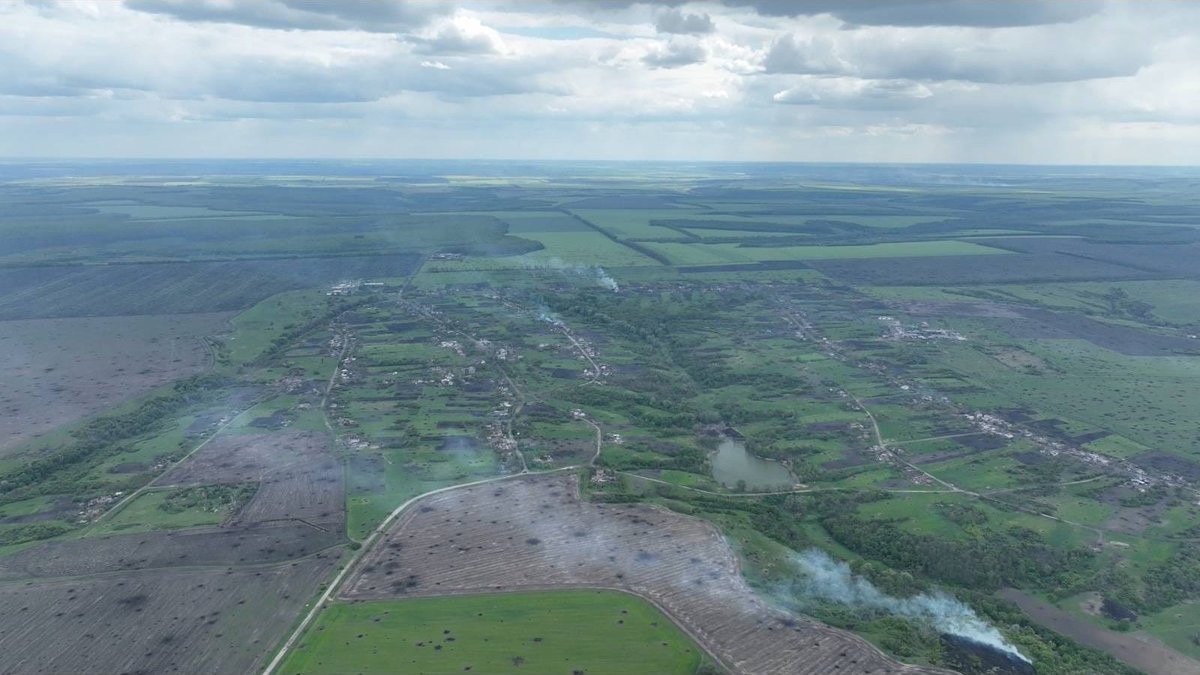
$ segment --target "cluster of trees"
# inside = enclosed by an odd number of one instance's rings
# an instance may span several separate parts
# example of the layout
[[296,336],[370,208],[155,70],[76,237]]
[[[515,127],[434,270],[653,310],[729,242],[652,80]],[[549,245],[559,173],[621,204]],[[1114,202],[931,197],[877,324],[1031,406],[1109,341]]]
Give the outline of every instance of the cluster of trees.
[[1141,321],[1149,321],[1153,319],[1153,305],[1147,302],[1133,299],[1122,287],[1112,286],[1101,297],[1106,304],[1108,315],[1118,318],[1128,318]]
[[33,523],[0,528],[0,546],[13,545],[50,538],[65,533],[72,528],[62,523],[50,522],[48,523]]
[[[745,518],[754,529],[796,551],[820,544],[804,526],[814,522],[861,557],[850,561],[852,573],[865,578],[890,596],[907,597],[939,587],[949,590],[994,625],[1003,627],[1007,636],[1037,664],[1037,672],[1045,675],[1086,672],[1107,675],[1131,675],[1136,672],[1103,653],[1082,647],[1028,619],[1016,606],[992,594],[997,583],[1019,583],[1026,586],[1037,586],[1044,575],[1052,585],[1090,577],[1092,558],[1089,552],[1056,553],[1034,532],[1020,528],[1002,532],[988,531],[978,539],[996,542],[938,548],[934,538],[908,535],[891,523],[861,519],[853,515],[858,505],[889,498],[883,492],[831,492],[802,495],[775,495],[747,501],[687,492],[666,486],[655,486],[668,506],[712,519]],[[953,667],[955,655],[932,629],[905,619],[833,603],[806,601],[801,610],[830,624],[862,632],[893,655]],[[968,520],[978,520],[971,507],[955,511]],[[969,572],[974,565],[986,569],[980,576]],[[1023,556],[1031,560],[1025,564],[1013,561]],[[1004,566],[1015,566],[1011,574],[1004,573]],[[626,500],[637,497],[622,492]],[[950,559],[938,564],[938,557]]]
[[1187,601],[1200,599],[1200,548],[1193,542],[1182,543],[1171,556],[1147,570],[1138,581],[1125,569],[1115,568],[1106,571],[1103,577],[1103,586],[1106,590],[1106,595],[1120,605],[1140,613],[1153,613]]
[[159,504],[159,509],[171,513],[178,513],[191,510],[201,510],[210,512],[231,511],[249,499],[257,489],[257,484],[234,484],[232,485],[214,485],[185,488],[172,493]]
[[973,504],[954,502],[937,502],[934,506],[943,517],[961,527],[985,525],[988,521],[987,513]]
[[1004,530],[989,529],[978,537],[960,540],[911,533],[898,526],[895,521],[859,518],[851,513],[837,513],[821,517],[821,524],[835,540],[864,557],[882,561],[894,568],[907,571],[944,583],[978,589],[995,589],[1005,586],[1033,587],[1059,592],[1076,587],[1094,570],[1095,555],[1086,549],[1061,549],[1048,544],[1034,531],[1014,525]]

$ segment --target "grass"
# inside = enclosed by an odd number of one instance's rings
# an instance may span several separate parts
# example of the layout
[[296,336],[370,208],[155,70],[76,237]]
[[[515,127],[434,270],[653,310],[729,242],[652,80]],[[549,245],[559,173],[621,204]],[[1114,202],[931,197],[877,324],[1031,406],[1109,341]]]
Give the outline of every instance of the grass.
[[1188,422],[1200,416],[1200,400],[1188,395],[1200,382],[1200,357],[1144,357],[1124,356],[1079,340],[1031,340],[1024,345],[1027,350],[1059,370],[1054,377],[1031,375],[1009,369],[969,348],[958,345],[943,345],[941,356],[945,363],[973,381],[988,387],[1005,399],[1060,418],[1076,420],[1115,433],[1134,443],[1167,452],[1189,453],[1194,446],[1195,430]]
[[57,496],[39,496],[28,499],[10,503],[0,506],[0,519],[20,517],[43,513],[52,507],[60,498]]
[[608,268],[615,267],[658,266],[658,262],[593,230],[583,231],[521,231],[516,236],[542,244],[543,249],[517,256],[474,258],[458,261],[429,261],[423,270],[427,273],[531,269],[558,269],[567,277],[586,281],[595,274],[589,268],[597,266]]
[[[1153,315],[1161,320],[1177,324],[1194,325],[1200,323],[1200,281],[1188,280],[1155,280],[1151,281],[1125,281],[1037,284],[1008,284],[1001,286],[983,286],[969,289],[972,294],[981,294],[1011,302],[1102,314],[1108,311],[1108,305],[1102,296],[1113,288],[1123,289],[1132,300],[1146,302],[1153,306]],[[957,301],[972,300],[960,290],[952,288],[898,286],[894,287],[869,287],[861,289],[882,299]]]
[[254,486],[250,485],[232,486],[209,486],[150,491],[144,493],[122,508],[119,513],[99,524],[88,533],[93,536],[142,531],[185,528],[221,524],[254,494]]
[[1154,615],[1140,617],[1140,622],[1146,632],[1160,639],[1170,646],[1194,658],[1200,658],[1200,647],[1194,639],[1196,635],[1200,635],[1200,604],[1193,602],[1172,606]]
[[381,463],[369,464],[358,470],[353,462],[349,473],[351,480],[347,494],[347,532],[350,537],[357,540],[363,539],[398,506],[408,499],[431,490],[496,474],[497,462],[493,453],[487,449],[451,457],[426,446],[422,447],[380,451]]
[[697,212],[678,209],[580,209],[573,212],[606,232],[623,239],[686,239],[685,235],[665,227],[650,224],[650,220],[665,220],[683,218],[693,218]]
[[550,263],[556,260],[566,265],[579,264],[583,265],[620,266],[657,265],[657,262],[596,232],[526,232],[521,234],[522,238],[531,239],[539,242],[546,248],[520,257],[529,261]]
[[1003,250],[955,240],[940,240],[936,241],[902,242],[861,245],[749,247],[729,243],[713,244],[662,242],[648,243],[643,245],[667,256],[673,264],[690,265],[720,264],[742,262],[793,260],[863,259],[876,258],[1008,254]]
[[498,212],[493,215],[509,225],[509,233],[522,236],[532,233],[557,232],[590,232],[588,226],[574,218],[561,212]]
[[286,326],[302,322],[313,316],[323,308],[323,292],[318,290],[279,293],[258,303],[232,319],[233,334],[227,341],[230,361],[234,364],[250,363],[268,349],[275,338],[284,332]]
[[473,672],[489,674],[515,671],[527,675],[584,672],[590,675],[638,673],[675,674],[695,673],[702,660],[702,652],[668,619],[646,601],[623,593],[608,591],[557,591],[381,601],[333,605],[324,611],[296,650],[284,661],[279,673],[406,673],[411,675]]

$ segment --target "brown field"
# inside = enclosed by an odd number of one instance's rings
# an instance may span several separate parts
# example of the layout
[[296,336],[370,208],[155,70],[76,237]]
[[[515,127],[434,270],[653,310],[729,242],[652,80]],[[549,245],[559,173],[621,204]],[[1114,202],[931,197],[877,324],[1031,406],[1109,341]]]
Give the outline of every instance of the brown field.
[[367,554],[341,591],[342,599],[353,600],[572,587],[625,589],[653,602],[734,673],[795,674],[836,672],[881,673],[946,672],[899,664],[856,636],[777,610],[756,596],[741,577],[737,557],[710,523],[647,505],[603,505],[581,501],[576,475],[559,474],[550,476],[530,476],[444,492],[416,502],[398,518],[391,532]]
[[341,542],[340,533],[327,533],[299,523],[283,523],[247,528],[204,528],[116,535],[100,538],[51,541],[0,558],[0,582],[25,578],[47,578],[96,574],[114,571],[133,571],[178,566],[228,566],[277,563],[321,552]]
[[0,558],[0,672],[207,673],[241,673],[259,671],[323,581],[327,581],[344,551],[344,488],[341,467],[332,455],[326,436],[301,431],[219,437],[159,481],[171,485],[259,482],[254,498],[223,525],[51,541]]
[[326,578],[338,559],[337,552],[264,568],[162,569],[25,583],[0,584],[0,671],[7,673],[248,673],[261,668],[279,638],[290,626],[315,588]]
[[1018,605],[1022,611],[1039,623],[1086,646],[1102,651],[1150,675],[1200,675],[1200,663],[1148,636],[1128,633],[1120,633],[1103,628],[1032,596],[1015,589],[1004,589],[1000,595]]
[[344,528],[344,502],[343,469],[329,451],[327,437],[321,434],[302,432],[279,432],[222,437],[214,440],[186,462],[155,481],[156,485],[184,486],[229,483],[259,482],[259,488],[254,497],[232,520],[232,525],[238,526],[289,521],[340,536]]
[[201,338],[222,331],[231,313],[17,320],[0,322],[0,376],[6,384],[0,395],[0,454],[54,428],[80,420],[145,393],[172,380],[205,370],[210,364],[210,353]]

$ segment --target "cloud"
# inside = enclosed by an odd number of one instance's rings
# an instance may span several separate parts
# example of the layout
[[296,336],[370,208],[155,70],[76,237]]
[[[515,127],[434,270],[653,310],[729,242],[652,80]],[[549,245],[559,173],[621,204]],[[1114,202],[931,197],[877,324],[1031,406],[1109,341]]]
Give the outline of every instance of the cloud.
[[802,38],[790,33],[777,38],[768,49],[763,65],[767,72],[780,73],[816,73],[825,74],[851,71],[852,67],[837,57],[834,40],[825,36],[814,36]]
[[441,24],[429,36],[413,36],[409,38],[416,46],[416,52],[424,54],[501,54],[508,50],[504,41],[497,31],[484,25],[474,16],[460,12],[451,19]]
[[874,28],[803,37],[789,32],[772,42],[763,59],[763,70],[768,73],[839,74],[871,78],[900,78],[928,81],[952,80],[982,83],[1025,83],[1066,82],[1133,75],[1153,60],[1148,46],[1137,44],[1118,45],[1119,37],[1101,35],[1082,40],[1071,48],[1068,59],[1054,36],[1064,37],[1059,29],[1040,27],[1019,30],[991,31],[945,28],[921,29]]
[[676,8],[666,10],[658,16],[655,25],[656,29],[659,33],[680,34],[689,34],[693,35],[713,33],[716,28],[709,14],[688,14]]
[[725,0],[726,5],[752,8],[762,16],[785,16],[790,17],[829,14],[849,24],[881,26],[966,26],[987,28],[1042,25],[1072,22],[1094,14],[1102,8],[1102,3],[1097,0],[1024,0],[1017,2],[966,0]]
[[239,24],[263,28],[298,30],[346,30],[351,29],[375,32],[393,32],[410,30],[426,24],[434,17],[449,12],[450,6],[433,2],[416,3],[409,0],[383,0],[336,2],[317,0],[125,0],[125,6],[138,11],[166,15],[185,21]]
[[1200,70],[1200,4],[1164,2],[1148,13],[1140,3],[1008,2],[813,0],[706,0],[655,2],[587,0],[358,1],[276,0],[148,0],[20,3],[0,2],[0,154],[200,154],[457,156],[890,161],[1190,161],[1199,154],[1200,94],[1194,73]]
[[776,93],[772,98],[775,103],[802,105],[893,107],[898,102],[909,103],[932,97],[934,93],[923,84],[907,80],[867,80],[845,77],[809,77],[794,86]]
[[707,56],[707,52],[703,46],[696,42],[674,40],[665,45],[657,45],[641,59],[644,63],[653,68],[676,68],[703,62]]

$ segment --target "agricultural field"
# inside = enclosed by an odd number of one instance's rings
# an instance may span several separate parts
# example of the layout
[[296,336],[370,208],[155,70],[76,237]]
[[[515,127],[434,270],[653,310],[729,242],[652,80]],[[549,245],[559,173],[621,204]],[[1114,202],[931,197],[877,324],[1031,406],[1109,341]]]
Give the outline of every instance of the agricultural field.
[[0,401],[0,671],[381,672],[400,662],[419,672],[630,672],[759,673],[854,671],[1026,675],[1199,672],[1200,464],[1195,426],[1200,379],[1199,208],[1187,172],[1126,176],[1115,169],[1047,174],[1017,167],[910,168],[806,166],[528,165],[514,178],[499,164],[416,163],[397,165],[265,164],[235,175],[119,174],[94,179],[30,176],[0,186],[0,363],[9,383]]
[[713,528],[702,521],[648,507],[591,505],[579,500],[577,478],[568,475],[539,478],[524,478],[459,489],[420,501],[398,519],[389,538],[364,559],[341,593],[344,600],[355,600],[549,588],[610,587],[623,589],[652,600],[691,634],[698,635],[717,660],[747,672],[766,673],[804,672],[823,673],[853,665],[869,671],[923,672],[896,664],[852,636],[811,623],[777,616],[740,581],[736,559]]
[[531,593],[512,593],[335,604],[324,614],[310,636],[281,667],[281,673],[334,673],[339,672],[394,673],[399,666],[410,673],[509,672],[552,674],[575,671],[600,674],[651,672],[666,675],[690,675],[697,672],[703,659],[701,650],[665,616],[641,598],[610,591],[551,591]]
[[832,246],[782,246],[776,245],[750,247],[736,244],[666,243],[646,244],[649,248],[666,256],[672,264],[685,265],[700,265],[709,263],[748,262],[787,260],[827,260],[850,259],[901,258],[933,256],[950,256],[991,255],[1005,253],[1001,250],[963,241],[922,241],[880,244]]
[[42,319],[0,321],[0,375],[6,383],[0,401],[4,413],[0,418],[0,455],[46,432],[77,422],[95,413],[110,409],[181,377],[206,371],[214,359],[204,338],[225,331],[229,313],[204,313],[198,314],[125,317]]

